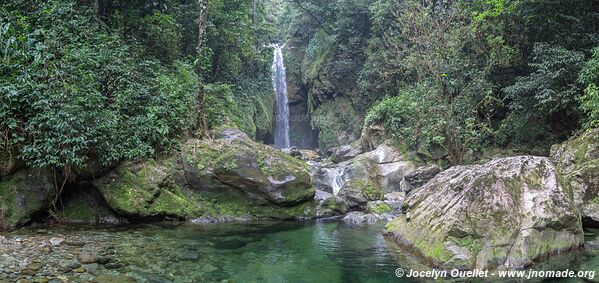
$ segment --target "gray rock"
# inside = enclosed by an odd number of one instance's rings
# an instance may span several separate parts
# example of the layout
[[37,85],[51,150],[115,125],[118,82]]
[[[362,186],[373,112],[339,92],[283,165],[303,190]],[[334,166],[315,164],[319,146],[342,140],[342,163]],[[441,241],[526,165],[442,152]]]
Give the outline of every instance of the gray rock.
[[370,224],[375,223],[381,220],[379,217],[373,214],[367,214],[363,212],[351,212],[347,214],[346,214],[342,221],[355,224],[368,223]]
[[18,227],[29,222],[34,214],[46,209],[51,203],[54,197],[55,193],[53,173],[49,170],[24,168],[9,176],[0,180],[0,196],[4,196],[0,200],[0,230],[5,229],[9,229]]
[[580,211],[583,218],[583,225],[591,227],[599,227],[599,128],[589,130],[578,137],[573,138],[562,144],[553,146],[551,152],[551,157],[559,173],[565,187],[573,193],[575,202]]
[[349,207],[345,201],[339,197],[327,192],[317,190],[314,201],[316,202],[316,217],[326,217],[333,216],[346,213],[349,209]]
[[396,216],[390,213],[384,213],[380,214],[360,212],[354,211],[346,214],[342,220],[348,223],[357,224],[361,224],[365,223],[370,224],[383,221],[388,221],[394,219]]
[[353,145],[343,145],[338,147],[332,148],[327,151],[327,155],[330,156],[332,161],[336,163],[342,162],[350,159],[354,158],[360,154],[362,154],[364,151],[361,145],[357,144]]
[[131,277],[123,275],[97,275],[92,281],[92,282],[97,283],[117,283],[115,282],[124,283],[133,283],[138,282],[132,277]]
[[54,247],[59,246],[66,241],[65,240],[64,238],[51,238],[49,241],[50,245]]
[[198,190],[209,191],[222,191],[222,187],[229,187],[259,197],[268,202],[279,205],[292,205],[314,198],[315,191],[310,181],[310,168],[306,163],[269,146],[255,142],[248,138],[240,138],[231,140],[220,139],[211,141],[191,140],[184,144],[182,150],[182,157],[185,176],[191,187]]
[[83,267],[87,272],[91,274],[96,275],[98,274],[100,265],[97,263],[93,263],[91,264],[87,264],[83,265]]
[[84,264],[88,264],[95,263],[97,260],[97,256],[84,252],[83,252],[78,255],[78,259],[80,263]]
[[421,167],[406,175],[401,182],[400,186],[402,191],[408,193],[412,190],[420,187],[436,176],[438,174],[441,172],[441,168],[436,165],[430,165]]
[[393,192],[391,193],[385,194],[385,199],[386,201],[397,202],[403,202],[406,196],[407,195],[403,192]]
[[559,183],[555,168],[548,158],[524,156],[494,160],[484,165],[462,166],[455,166],[441,173],[406,198],[403,205],[404,214],[386,225],[385,234],[403,247],[438,267],[450,269],[455,268],[471,269],[506,268],[523,268],[549,255],[579,248],[584,241],[580,217],[572,199]]
[[362,131],[361,136],[359,141],[361,146],[365,151],[369,151],[373,150],[385,142],[386,135],[384,126],[380,125],[367,125]]

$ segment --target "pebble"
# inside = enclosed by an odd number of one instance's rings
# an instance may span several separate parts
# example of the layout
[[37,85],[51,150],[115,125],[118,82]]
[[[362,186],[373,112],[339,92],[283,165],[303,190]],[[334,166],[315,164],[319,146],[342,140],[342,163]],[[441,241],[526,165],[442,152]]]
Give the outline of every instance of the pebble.
[[88,264],[83,266],[87,272],[92,273],[90,274],[97,275],[99,273],[99,269],[100,267],[98,263],[91,263],[93,264]]
[[65,242],[65,239],[63,238],[51,238],[49,241],[51,246],[59,246]]
[[49,247],[43,247],[40,251],[44,254],[46,255],[51,253],[52,251],[53,250]]
[[89,264],[94,263],[97,261],[97,257],[94,255],[87,253],[80,253],[78,257],[79,262],[80,262],[83,264]]
[[79,273],[84,273],[86,270],[84,268],[80,267],[76,269],[75,268],[74,272]]

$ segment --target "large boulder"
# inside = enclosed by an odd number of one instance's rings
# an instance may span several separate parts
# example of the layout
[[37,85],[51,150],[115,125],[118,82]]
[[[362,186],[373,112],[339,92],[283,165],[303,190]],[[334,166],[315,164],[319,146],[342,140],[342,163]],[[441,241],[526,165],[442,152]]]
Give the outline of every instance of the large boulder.
[[190,140],[183,146],[182,155],[185,171],[185,175],[192,187],[199,190],[213,190],[223,186],[229,186],[245,192],[251,195],[260,197],[269,202],[279,205],[294,205],[304,201],[314,199],[315,190],[310,181],[310,172],[308,164],[269,146],[257,143],[239,134],[211,141],[201,140]]
[[553,146],[551,152],[551,157],[557,168],[563,184],[566,189],[573,194],[575,202],[580,211],[583,218],[583,224],[590,226],[599,227],[599,128],[586,131],[585,133],[562,144]]
[[497,159],[483,165],[455,166],[441,173],[406,198],[402,207],[405,214],[387,224],[385,234],[406,249],[423,258],[430,264],[437,267],[466,269],[519,268],[525,267],[546,256],[575,249],[583,244],[583,233],[580,221],[580,217],[573,200],[559,183],[555,168],[548,158],[525,156]]
[[[319,216],[318,208],[330,209],[322,215],[335,211],[336,204],[330,200],[320,204],[314,201],[315,190],[310,182],[309,167],[306,163],[271,147],[254,142],[238,130],[225,127],[214,132],[214,140],[189,140],[182,145],[180,152],[170,153],[168,158],[162,158],[136,163],[129,162],[121,165],[93,183],[111,209],[118,215],[133,219],[156,219],[173,218],[199,222],[214,222],[238,219],[273,218],[282,219],[310,218]],[[74,213],[77,220],[78,209],[76,205]],[[90,210],[86,206],[84,212]]]
[[56,192],[53,175],[52,171],[41,169],[22,169],[11,175],[5,178],[0,181],[0,230],[14,228],[26,224],[31,221],[34,214],[40,211],[47,209],[55,198]]
[[140,163],[125,163],[93,183],[111,208],[120,215],[136,218],[165,217],[174,217],[184,219],[200,216],[201,212],[198,206],[184,191],[181,167],[178,163],[176,158],[156,160],[151,160]]

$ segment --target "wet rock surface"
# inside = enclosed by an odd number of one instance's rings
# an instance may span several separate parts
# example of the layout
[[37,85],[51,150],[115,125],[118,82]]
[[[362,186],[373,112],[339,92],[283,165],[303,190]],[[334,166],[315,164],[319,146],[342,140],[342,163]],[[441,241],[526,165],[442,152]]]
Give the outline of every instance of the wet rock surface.
[[369,201],[377,201],[385,199],[385,194],[400,191],[400,184],[404,177],[416,169],[417,165],[413,161],[409,160],[396,148],[387,144],[381,144],[375,150],[361,154],[349,160],[336,164],[326,164],[314,167],[312,174],[312,182],[316,188],[336,195],[343,199],[353,210],[365,210],[366,206]]

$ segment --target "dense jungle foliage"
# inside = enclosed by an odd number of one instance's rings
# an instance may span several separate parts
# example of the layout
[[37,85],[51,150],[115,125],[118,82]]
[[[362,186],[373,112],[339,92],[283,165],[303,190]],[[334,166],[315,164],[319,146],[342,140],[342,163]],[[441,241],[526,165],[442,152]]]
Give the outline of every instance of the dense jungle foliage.
[[380,123],[396,141],[423,152],[438,147],[447,151],[451,164],[463,163],[466,155],[489,147],[514,148],[524,152],[545,153],[549,145],[560,141],[579,130],[599,125],[599,2],[592,0],[549,1],[545,0],[285,0],[157,0],[153,1],[95,0],[7,1],[0,3],[0,146],[36,167],[78,167],[93,159],[105,164],[152,156],[169,149],[182,137],[203,134],[201,130],[231,122],[256,139],[267,141],[272,134],[274,99],[271,83],[272,50],[266,46],[274,42],[288,42],[301,51],[299,57],[287,56],[289,75],[295,77],[306,91],[306,99],[313,126],[319,130],[319,146],[324,149],[357,139],[363,126]]
[[301,81],[307,88],[315,126],[320,129],[320,143],[324,148],[339,145],[337,137],[346,132],[358,138],[362,124],[383,124],[395,139],[412,147],[422,149],[441,147],[447,151],[452,163],[461,163],[466,153],[489,147],[511,147],[525,152],[546,153],[549,146],[564,139],[579,129],[597,126],[599,100],[597,85],[599,74],[597,59],[599,42],[599,2],[579,0],[552,1],[540,0],[350,0],[325,1],[292,1],[287,8],[284,19],[287,35],[305,49],[305,56],[296,63],[301,70]]
[[194,134],[199,122],[212,126],[229,120],[254,137],[267,135],[271,126],[273,102],[270,79],[271,51],[261,46],[273,41],[274,25],[266,17],[271,14],[263,1],[221,0],[209,1],[206,10],[205,30],[203,38],[199,40],[201,1],[122,1],[115,0],[53,1],[3,1],[0,7],[0,134],[2,149],[17,153],[33,167],[70,167],[84,165],[91,157],[106,164],[122,160],[147,157],[169,148],[182,136]]

